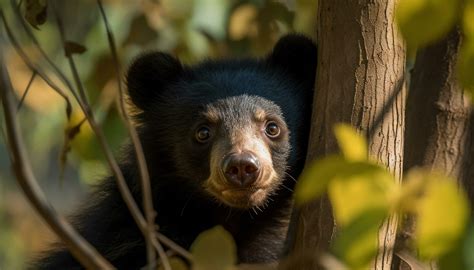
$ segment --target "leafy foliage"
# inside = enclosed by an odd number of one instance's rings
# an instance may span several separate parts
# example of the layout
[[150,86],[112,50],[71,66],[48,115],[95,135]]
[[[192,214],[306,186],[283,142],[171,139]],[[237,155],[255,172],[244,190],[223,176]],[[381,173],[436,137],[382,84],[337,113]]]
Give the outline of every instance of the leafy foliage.
[[469,215],[468,201],[464,193],[460,192],[454,180],[437,173],[430,173],[422,171],[412,171],[405,179],[409,182],[418,182],[422,184],[418,186],[419,190],[415,192],[422,195],[416,198],[413,205],[409,206],[411,210],[418,216],[415,242],[421,257],[429,259],[438,258],[454,247],[460,239],[465,231]]
[[372,259],[378,248],[377,243],[377,237],[380,226],[383,220],[386,216],[386,211],[383,209],[374,209],[365,211],[352,220],[349,224],[343,225],[338,233],[333,245],[332,249],[335,255],[352,268],[356,269],[360,268],[364,269],[368,267],[368,264]]
[[447,257],[459,244],[466,231],[469,214],[469,208],[466,196],[457,186],[455,180],[441,174],[418,170],[412,172],[406,177],[402,186],[397,185],[391,173],[379,165],[367,159],[366,155],[367,147],[365,140],[347,125],[336,125],[335,132],[342,154],[341,156],[331,156],[310,164],[304,171],[295,191],[296,200],[300,204],[322,195],[326,191],[331,202],[338,231],[332,249],[334,253],[338,257],[350,267],[358,269],[367,267],[376,254],[379,228],[385,218],[396,213],[414,215],[418,221],[414,237],[414,246],[419,252],[421,259],[438,259]]
[[474,97],[474,0],[453,0],[449,1],[443,0],[401,0],[398,5],[396,11],[396,16],[399,28],[406,41],[409,52],[414,55],[417,49],[424,47],[446,36],[448,32],[458,25],[462,28],[464,34],[464,38],[461,50],[459,54],[458,65],[457,69],[459,75],[459,79],[473,99]]
[[338,172],[338,168],[343,167],[346,162],[342,157],[338,156],[329,156],[324,159],[322,159],[311,164],[304,170],[300,176],[296,191],[295,196],[296,203],[301,204],[306,202],[314,198],[322,195],[327,189],[328,184],[331,179],[333,179]]
[[456,21],[456,17],[460,4],[460,0],[444,1],[446,0],[401,0],[397,6],[396,15],[400,29],[407,42],[409,51],[414,51],[417,47],[425,46],[430,43],[445,36],[449,30],[451,30]]
[[367,150],[367,144],[365,138],[361,136],[358,136],[356,132],[350,127],[346,125],[340,124],[335,126],[334,131],[342,153],[347,160],[356,161],[362,161],[366,160],[368,155]]

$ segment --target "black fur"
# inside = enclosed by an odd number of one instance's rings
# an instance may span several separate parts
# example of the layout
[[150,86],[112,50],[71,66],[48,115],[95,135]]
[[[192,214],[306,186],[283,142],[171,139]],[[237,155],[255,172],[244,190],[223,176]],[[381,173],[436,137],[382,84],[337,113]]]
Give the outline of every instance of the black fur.
[[[275,260],[282,251],[290,208],[291,193],[285,187],[291,189],[302,168],[306,151],[316,63],[316,48],[309,39],[298,35],[290,35],[281,39],[271,54],[264,59],[209,61],[190,67],[184,66],[177,60],[164,53],[152,53],[141,56],[130,68],[127,78],[131,100],[140,110],[136,115],[138,130],[143,146],[150,174],[159,231],[187,249],[199,233],[219,224],[231,232],[237,242],[239,262],[266,262]],[[224,99],[228,106],[235,106],[235,113],[229,116],[230,121],[239,124],[239,111],[252,110],[256,105],[282,115],[290,132],[289,148],[274,146],[272,150],[273,163],[277,171],[285,173],[282,187],[276,191],[263,211],[233,209],[218,202],[203,191],[199,184],[209,175],[209,148],[193,145],[193,128],[198,120],[197,113],[206,105]],[[89,202],[73,220],[75,225],[88,241],[119,269],[138,269],[146,264],[144,241],[121,198],[113,177],[108,177],[91,195]],[[81,267],[68,251],[60,247],[48,253],[32,266],[36,269],[77,269]],[[137,201],[141,202],[140,188],[136,160],[133,152],[129,146],[122,156],[121,168]]]

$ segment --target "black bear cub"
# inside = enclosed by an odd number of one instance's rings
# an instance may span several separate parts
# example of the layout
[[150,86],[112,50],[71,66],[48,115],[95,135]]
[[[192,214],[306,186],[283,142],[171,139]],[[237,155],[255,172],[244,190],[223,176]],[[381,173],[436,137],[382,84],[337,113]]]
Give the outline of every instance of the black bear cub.
[[[158,52],[142,55],[130,67],[127,77],[129,96],[136,109],[135,118],[150,174],[157,224],[161,233],[187,249],[201,232],[219,224],[233,235],[237,245],[239,263],[261,263],[276,260],[283,250],[291,207],[291,191],[303,167],[307,143],[316,64],[316,47],[309,39],[299,35],[288,35],[279,40],[272,52],[264,59],[206,61],[194,66],[186,66],[168,54]],[[146,254],[144,240],[123,202],[113,177],[109,177],[101,183],[83,208],[71,221],[88,241],[118,269],[138,269],[146,265]],[[67,250],[58,245],[34,264],[34,269],[77,269],[81,267]],[[121,169],[137,201],[141,205],[139,177],[135,155],[130,146],[122,153]]]

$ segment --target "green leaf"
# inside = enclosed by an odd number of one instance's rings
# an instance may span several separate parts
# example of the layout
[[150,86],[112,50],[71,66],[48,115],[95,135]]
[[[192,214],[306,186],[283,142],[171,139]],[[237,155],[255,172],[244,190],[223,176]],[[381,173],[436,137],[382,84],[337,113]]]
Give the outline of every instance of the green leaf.
[[237,261],[236,252],[236,246],[231,234],[222,227],[221,226],[217,226],[209,230],[205,231],[198,236],[191,247],[191,252],[193,255],[193,270],[224,270],[233,269],[233,268]]
[[362,268],[367,269],[370,262],[376,254],[378,249],[378,236],[379,228],[387,214],[386,209],[374,209],[364,212],[355,218],[348,224],[340,229],[337,235],[332,248],[335,254],[348,265],[352,269]]
[[385,169],[377,165],[365,162],[359,162],[355,163],[349,163],[345,166],[339,168],[339,172],[333,180],[328,184],[328,193],[333,209],[335,220],[343,226],[352,222],[357,217],[368,211],[384,209],[388,213],[390,206],[392,193],[394,193],[396,186],[392,175]]
[[444,255],[438,260],[439,270],[464,269],[474,269],[474,256],[472,256],[474,253],[474,224],[471,225],[467,233],[463,236],[463,240],[458,243],[455,248],[454,248]]
[[460,4],[460,0],[400,0],[396,10],[396,19],[402,34],[406,40],[409,52],[413,52],[417,48],[424,46],[441,38],[449,32],[453,27],[456,21],[456,17],[458,13]]
[[300,176],[297,184],[295,190],[295,201],[297,204],[301,204],[305,203],[322,195],[326,190],[328,184],[331,179],[339,172],[339,168],[343,167],[347,163],[342,157],[333,155],[313,162],[305,168]]
[[38,26],[43,24],[46,22],[47,16],[47,1],[45,0],[26,0],[25,3],[25,18],[28,23],[33,27],[36,29],[39,29]]
[[473,269],[471,268],[467,268],[464,262],[462,246],[460,243],[450,250],[445,254],[438,259],[438,268],[436,269],[442,270],[463,269]]
[[471,255],[474,254],[474,222],[470,227],[467,234],[464,239],[463,248],[463,254],[464,260],[467,266],[466,268],[469,269],[474,269],[474,256]]
[[359,134],[358,134],[356,130],[350,126],[345,124],[337,124],[334,128],[335,135],[339,146],[344,156],[347,160],[354,161],[362,161],[367,160],[368,155],[367,150],[367,143],[365,138]]
[[438,258],[453,248],[461,238],[465,230],[469,215],[469,208],[467,199],[464,193],[459,190],[455,180],[444,176],[433,173],[428,173],[424,176],[427,180],[424,192],[417,206],[417,215],[418,219],[415,234],[415,242],[422,258],[431,259]]

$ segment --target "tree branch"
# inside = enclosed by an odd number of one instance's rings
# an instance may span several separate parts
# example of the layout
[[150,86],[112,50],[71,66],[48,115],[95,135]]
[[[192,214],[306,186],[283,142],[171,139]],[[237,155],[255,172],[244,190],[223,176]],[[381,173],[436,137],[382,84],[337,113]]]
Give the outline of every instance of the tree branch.
[[30,202],[52,229],[65,243],[75,258],[79,261],[86,267],[92,269],[113,269],[114,267],[98,253],[96,249],[92,246],[81,236],[77,232],[69,223],[52,208],[38,184],[33,173],[29,162],[24,144],[15,119],[14,102],[12,95],[12,89],[10,79],[4,63],[3,52],[3,44],[0,48],[0,94],[2,101],[5,118],[6,131],[8,136],[8,145],[10,149],[12,165],[19,184]]
[[[21,16],[17,5],[11,0],[12,5],[15,5],[14,9],[16,14],[28,36],[41,54],[52,67],[71,91],[74,98],[78,103],[80,107],[94,131],[105,154],[108,162],[117,180],[119,189],[124,200],[139,228],[146,237],[148,230],[147,223],[136,204],[112,154],[106,142],[104,137],[97,124],[92,117],[92,113],[89,104],[82,102],[82,99],[74,89],[71,83],[61,70],[57,66],[48,56],[42,48],[37,40]],[[40,68],[29,59],[12,33],[4,15],[0,13],[9,37],[15,49],[22,58],[26,65],[35,73],[39,76],[54,90],[59,93],[64,93]],[[166,245],[187,259],[192,260],[190,253],[163,235],[156,233],[151,241],[152,245],[162,257],[165,252],[158,239]],[[64,31],[62,23],[59,17],[58,24],[62,40],[64,46]],[[83,98],[85,95],[85,91],[80,81],[79,76],[75,76],[76,83],[79,78],[80,91],[81,89]],[[71,65],[71,69],[76,70],[75,74],[77,75],[77,71],[74,61],[68,59]],[[143,173],[143,165],[139,165],[141,177],[149,172]],[[61,95],[66,99],[68,106],[68,111],[70,111],[70,102],[65,95]],[[163,261],[164,266],[169,265],[166,257]],[[121,99],[123,102],[123,90],[120,89]],[[121,102],[121,110],[124,111],[124,104]],[[137,159],[140,159],[140,155],[138,152]],[[115,53],[116,55],[115,45],[113,45]]]
[[[338,151],[337,142],[333,132],[333,125],[341,122],[350,123],[369,139],[369,155],[388,168],[394,175],[397,182],[401,182],[403,157],[404,108],[406,91],[404,78],[405,70],[405,45],[394,23],[394,12],[396,0],[359,1],[321,0],[318,4],[318,63],[315,92],[307,160],[309,162],[315,159]],[[327,250],[331,243],[336,227],[330,203],[326,195],[298,210],[295,215],[296,225],[293,250],[296,254],[307,251],[316,256]],[[390,269],[397,226],[397,216],[392,214],[380,228],[378,242],[379,251],[372,267],[376,269]],[[343,35],[345,42],[340,42]]]
[[[2,20],[7,34],[9,39],[16,51],[20,56],[25,64],[34,72],[39,76],[56,92],[65,100],[66,104],[66,111],[69,119],[72,108],[71,103],[68,97],[61,88],[54,83],[45,72],[44,72],[35,64],[30,60],[19,44],[12,32],[8,24],[5,16],[2,9],[0,9],[0,16]],[[74,91],[72,95],[75,95]]]
[[48,62],[55,72],[66,86],[72,91],[70,92],[76,93],[71,83],[66,76],[62,71],[51,59],[40,45],[38,41],[25,20],[20,11],[21,1],[16,5],[15,0],[10,0],[11,6],[14,11],[18,21],[20,21],[21,24],[28,37],[33,43],[35,47],[40,53],[43,58]]
[[192,261],[193,259],[192,254],[188,251],[180,246],[164,235],[158,232],[156,233],[158,240],[181,256],[188,260],[188,261]]
[[25,99],[31,88],[31,86],[37,74],[36,71],[33,71],[29,81],[25,90],[17,106],[16,112],[18,113],[20,110]]
[[[77,100],[99,142],[100,145],[105,155],[107,161],[115,177],[120,192],[125,203],[138,227],[146,239],[149,235],[147,222],[143,216],[133,197],[117,162],[113,155],[102,131],[95,120],[87,100],[86,91],[79,76],[72,54],[66,54],[77,88],[79,96]],[[60,17],[54,7],[53,8],[54,16],[58,26],[60,37],[63,47],[66,42],[64,26]],[[165,254],[165,253],[163,248],[156,238],[150,240],[155,248],[158,252],[158,254]],[[166,265],[165,260],[163,265]]]
[[[121,75],[122,74],[121,65],[119,60],[113,35],[106,15],[101,0],[97,0],[97,2],[105,28],[112,57],[116,68],[116,78],[118,86],[119,98],[118,106],[130,137],[134,148],[139,168],[139,172],[141,181],[141,189],[143,198],[143,207],[147,223],[148,237],[146,237],[147,255],[149,267],[151,266],[155,260],[155,254],[151,240],[155,238],[155,228],[154,219],[156,214],[153,208],[153,203],[149,175],[147,165],[144,155],[142,146],[136,130],[131,121],[126,111],[124,97],[124,93]],[[164,265],[165,270],[171,270],[166,254],[160,252],[159,256]],[[162,248],[157,250],[159,251],[163,249]]]
[[[407,100],[405,144],[404,150],[405,157],[403,170],[406,172],[415,167],[423,167],[430,170],[440,170],[458,180],[460,185],[464,184],[466,191],[472,190],[473,177],[466,181],[462,181],[463,175],[472,170],[472,166],[465,166],[464,157],[473,158],[467,146],[473,138],[470,129],[470,116],[473,112],[469,102],[469,97],[465,95],[463,90],[457,79],[455,70],[462,41],[462,35],[459,27],[455,27],[445,38],[418,51],[414,68],[412,72],[409,94]],[[411,235],[415,232],[416,223],[415,216],[407,215],[400,235],[397,240],[401,246],[407,247],[412,239]],[[402,260],[398,269],[410,269],[409,265]],[[474,195],[471,191],[470,198],[472,203]]]

